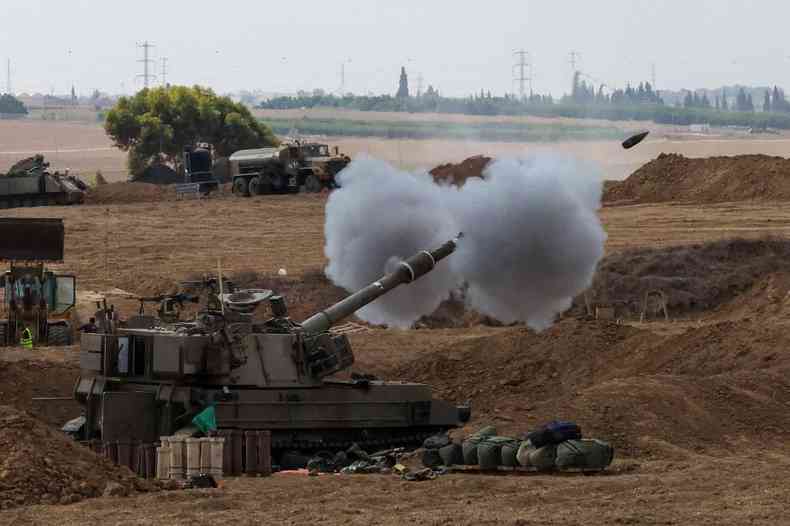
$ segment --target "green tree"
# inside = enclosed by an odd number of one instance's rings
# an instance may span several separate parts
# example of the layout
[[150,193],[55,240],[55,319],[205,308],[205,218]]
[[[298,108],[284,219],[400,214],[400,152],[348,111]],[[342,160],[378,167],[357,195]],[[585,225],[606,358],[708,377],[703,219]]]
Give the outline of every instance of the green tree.
[[212,90],[200,87],[169,86],[142,90],[130,97],[121,97],[116,104],[106,115],[105,130],[117,147],[129,153],[128,165],[133,174],[137,175],[154,161],[167,162],[178,170],[184,148],[199,142],[206,142],[212,145],[217,155],[226,156],[240,149],[275,145],[278,141],[269,128],[255,119],[246,107],[226,97],[217,96]]
[[12,95],[8,94],[4,94],[0,96],[0,114],[17,115],[24,115],[28,113],[28,111],[24,104],[18,99]]

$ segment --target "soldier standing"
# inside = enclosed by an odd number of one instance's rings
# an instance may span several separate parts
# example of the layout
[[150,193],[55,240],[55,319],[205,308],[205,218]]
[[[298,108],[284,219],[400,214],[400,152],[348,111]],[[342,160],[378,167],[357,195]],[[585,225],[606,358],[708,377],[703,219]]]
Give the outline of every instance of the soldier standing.
[[20,342],[21,346],[27,349],[33,349],[33,341],[32,334],[29,328],[26,326],[22,332],[22,336]]

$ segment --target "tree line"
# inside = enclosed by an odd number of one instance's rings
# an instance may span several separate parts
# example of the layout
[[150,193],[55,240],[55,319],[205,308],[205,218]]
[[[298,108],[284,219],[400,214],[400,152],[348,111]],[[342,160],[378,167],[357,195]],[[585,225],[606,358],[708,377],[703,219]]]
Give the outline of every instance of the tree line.
[[0,114],[7,115],[26,115],[28,111],[24,104],[17,98],[10,94],[7,93],[0,96]]

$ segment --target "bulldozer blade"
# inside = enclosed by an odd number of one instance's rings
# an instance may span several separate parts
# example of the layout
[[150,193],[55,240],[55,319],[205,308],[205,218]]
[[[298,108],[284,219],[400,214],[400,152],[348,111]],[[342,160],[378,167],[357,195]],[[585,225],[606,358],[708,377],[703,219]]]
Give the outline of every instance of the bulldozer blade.
[[18,218],[0,218],[0,260],[19,261],[62,261],[64,253],[64,227],[62,219]]

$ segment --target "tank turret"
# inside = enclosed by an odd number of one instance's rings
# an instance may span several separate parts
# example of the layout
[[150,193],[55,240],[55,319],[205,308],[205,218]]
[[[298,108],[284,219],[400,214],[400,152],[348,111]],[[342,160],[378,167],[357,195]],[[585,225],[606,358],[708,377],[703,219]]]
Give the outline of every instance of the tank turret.
[[[433,433],[462,425],[469,417],[469,409],[433,399],[429,385],[371,380],[343,380],[336,376],[355,362],[348,336],[329,332],[332,325],[402,284],[411,283],[432,270],[437,262],[454,252],[457,242],[456,238],[431,251],[423,251],[399,263],[395,270],[299,324],[289,318],[284,298],[267,289],[219,291],[211,308],[204,308],[193,321],[159,322],[120,328],[111,334],[82,334],[80,354],[81,374],[75,392],[76,400],[86,407],[83,439],[154,441],[160,436],[171,434],[190,422],[192,415],[213,404],[220,430],[270,430],[275,450],[297,447],[308,450],[369,442],[378,446],[416,443]],[[265,303],[269,303],[271,318],[258,322],[252,314]]]

